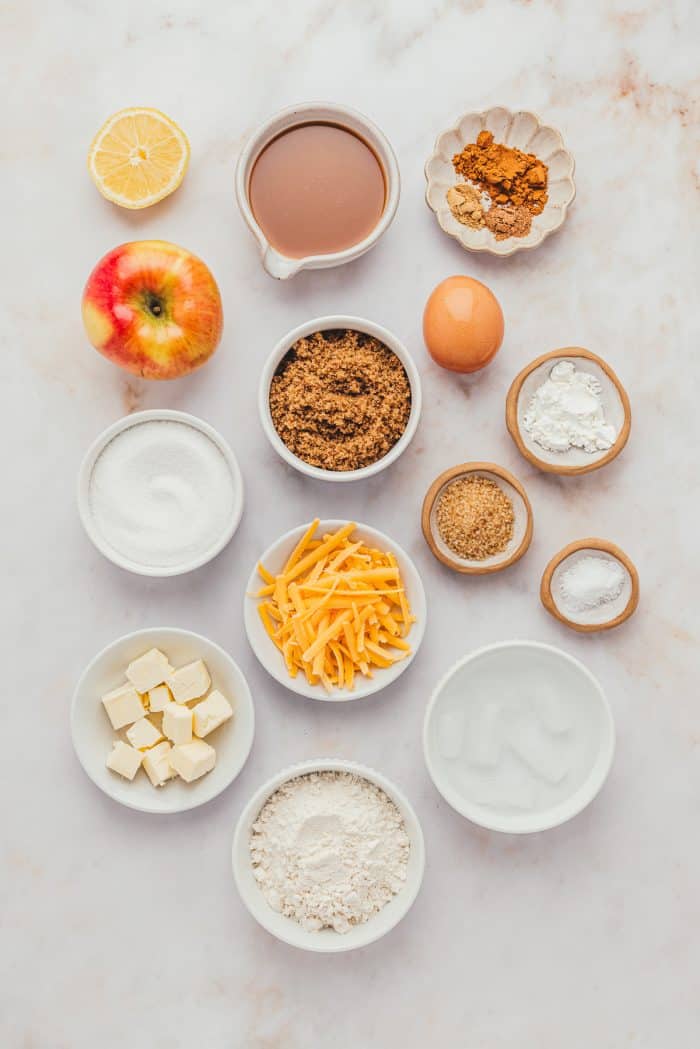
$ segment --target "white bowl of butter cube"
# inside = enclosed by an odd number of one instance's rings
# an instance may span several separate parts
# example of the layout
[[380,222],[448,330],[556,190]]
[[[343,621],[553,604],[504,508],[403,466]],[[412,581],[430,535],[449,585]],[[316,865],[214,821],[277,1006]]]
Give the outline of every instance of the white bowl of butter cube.
[[72,700],[71,723],[73,743],[80,762],[88,776],[106,794],[127,807],[151,813],[175,813],[194,808],[218,796],[239,774],[250,752],[254,734],[254,707],[245,676],[230,655],[215,643],[195,633],[175,628],[150,628],[131,633],[111,643],[96,656],[81,675]]

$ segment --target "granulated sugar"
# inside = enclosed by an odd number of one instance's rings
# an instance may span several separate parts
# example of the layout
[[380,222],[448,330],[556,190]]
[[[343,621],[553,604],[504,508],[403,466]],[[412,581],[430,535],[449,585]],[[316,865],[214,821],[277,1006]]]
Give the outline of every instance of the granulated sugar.
[[234,484],[231,472],[221,451],[205,433],[191,425],[173,420],[150,420],[135,424],[117,435],[106,445],[94,465],[89,484],[89,503],[94,522],[105,540],[122,556],[141,565],[163,567],[183,564],[206,552],[219,540],[229,524],[234,507]]

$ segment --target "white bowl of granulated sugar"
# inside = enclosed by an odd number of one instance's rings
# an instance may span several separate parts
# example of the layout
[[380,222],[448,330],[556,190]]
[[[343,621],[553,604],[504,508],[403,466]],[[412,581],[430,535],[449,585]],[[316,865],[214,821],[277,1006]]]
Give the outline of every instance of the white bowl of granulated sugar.
[[411,805],[395,785],[373,769],[342,759],[311,760],[282,770],[261,786],[244,808],[235,831],[232,850],[233,875],[242,900],[253,917],[271,934],[291,946],[314,952],[337,953],[367,946],[389,932],[409,911],[420,888],[425,864],[424,841],[419,821]]

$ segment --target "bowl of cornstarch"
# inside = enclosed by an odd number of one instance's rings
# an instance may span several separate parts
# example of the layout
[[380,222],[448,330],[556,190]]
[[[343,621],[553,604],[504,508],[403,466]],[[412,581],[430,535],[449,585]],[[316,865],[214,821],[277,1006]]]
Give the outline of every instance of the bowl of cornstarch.
[[506,425],[521,454],[541,471],[565,475],[578,475],[600,468],[616,458],[627,443],[631,426],[631,410],[628,396],[618,377],[606,362],[595,354],[581,347],[565,347],[545,354],[535,359],[516,376],[508,392],[506,402]]
[[422,881],[425,860],[422,830],[413,808],[398,788],[375,770],[341,758],[307,761],[280,771],[257,790],[244,809],[235,830],[232,852],[233,875],[242,900],[253,917],[270,933],[287,944],[313,952],[337,953],[364,947],[385,935],[405,916],[415,900]]
[[639,580],[637,570],[628,556],[615,544],[599,538],[584,538],[571,543],[561,550],[550,560],[542,576],[540,594],[542,603],[550,614],[574,630],[585,633],[607,630],[617,626],[629,619],[636,609],[639,601]]
[[87,534],[99,551],[115,564],[134,573],[149,576],[171,576],[188,572],[208,562],[224,548],[236,531],[243,509],[243,481],[236,458],[224,438],[206,422],[186,413],[170,410],[148,410],[122,418],[102,432],[88,449],[80,469],[78,483],[79,512]]

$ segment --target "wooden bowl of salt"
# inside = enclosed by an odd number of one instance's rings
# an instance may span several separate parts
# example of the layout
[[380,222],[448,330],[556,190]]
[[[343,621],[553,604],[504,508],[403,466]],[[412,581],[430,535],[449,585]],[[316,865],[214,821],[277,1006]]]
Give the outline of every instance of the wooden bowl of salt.
[[639,603],[639,579],[637,570],[628,556],[615,544],[601,538],[583,538],[567,545],[552,558],[546,567],[541,580],[540,597],[545,609],[558,620],[574,630],[583,633],[609,630],[620,625],[632,616]]

